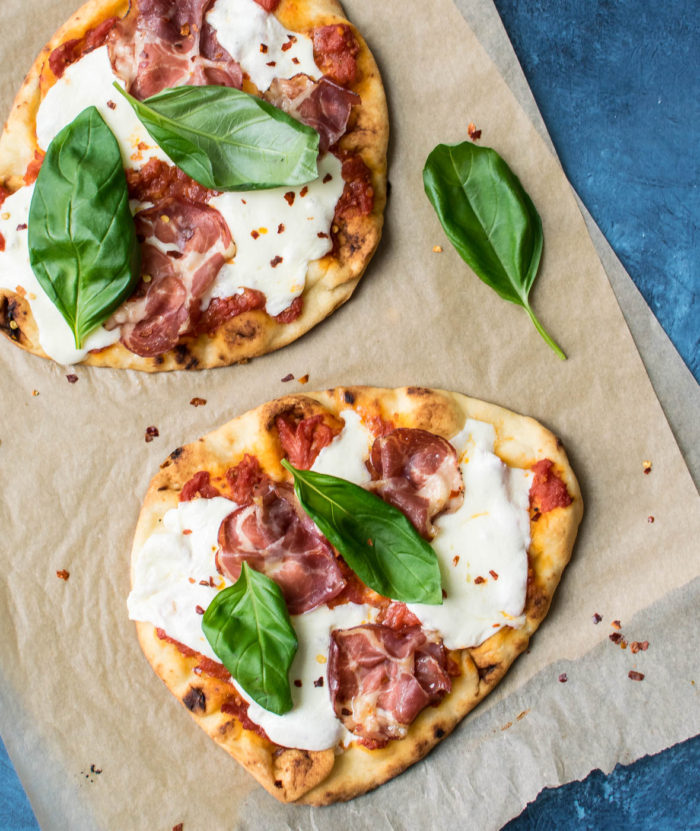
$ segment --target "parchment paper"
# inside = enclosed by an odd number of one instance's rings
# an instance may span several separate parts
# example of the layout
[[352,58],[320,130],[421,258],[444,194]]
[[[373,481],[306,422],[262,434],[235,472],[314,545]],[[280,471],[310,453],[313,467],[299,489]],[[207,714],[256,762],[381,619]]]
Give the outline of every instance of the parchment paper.
[[[0,343],[0,359],[6,392],[0,401],[0,468],[3,482],[1,611],[0,729],[43,829],[153,829],[298,828],[408,829],[436,824],[497,829],[542,789],[671,745],[699,731],[693,630],[698,600],[700,518],[696,491],[657,401],[563,172],[451,0],[372,3],[349,0],[347,12],[365,33],[383,71],[392,114],[391,192],[384,243],[352,301],[292,347],[242,366],[196,374],[152,376],[77,368],[78,384],[67,384],[67,370]],[[200,731],[157,679],[141,654],[125,608],[131,535],[148,481],[168,452],[269,398],[305,387],[279,381],[289,372],[310,375],[308,390],[347,383],[419,384],[460,390],[535,416],[562,436],[582,485],[587,512],[573,557],[546,622],[499,688],[430,757],[381,789],[349,804],[320,809],[278,805]],[[516,171],[544,218],[545,254],[534,296],[535,309],[570,357],[561,363],[538,337],[522,310],[505,303],[476,279],[448,245],[422,191],[421,169],[435,143],[463,139],[470,120],[483,130],[482,142],[498,149]],[[3,14],[17,40],[0,48],[4,109],[33,56],[74,4],[5,0]],[[633,655],[608,641],[611,620],[620,618],[627,640],[649,640],[649,650]],[[147,445],[144,430],[157,425],[161,436]],[[627,679],[630,668],[646,674],[642,683]],[[208,400],[205,408],[188,405],[194,395]],[[71,572],[68,582],[55,577],[60,568]],[[648,459],[654,468],[645,476],[641,464]]]

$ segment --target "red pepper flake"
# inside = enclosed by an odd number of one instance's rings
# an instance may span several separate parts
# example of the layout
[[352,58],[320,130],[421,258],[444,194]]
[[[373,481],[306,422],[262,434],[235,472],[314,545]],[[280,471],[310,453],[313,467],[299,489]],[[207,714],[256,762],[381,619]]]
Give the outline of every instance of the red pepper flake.
[[252,230],[251,232],[251,236],[253,239],[257,239],[260,237],[260,233],[256,230]]
[[146,428],[145,435],[145,441],[148,443],[152,442],[154,438],[159,437],[159,430],[154,426],[150,426]]
[[75,374],[69,374],[65,376],[67,380],[70,384],[74,384],[79,381],[79,377]]
[[318,232],[317,236],[320,238],[328,238],[329,235],[327,233],[323,232]]
[[644,680],[645,676],[644,674],[633,670],[631,670],[627,673],[629,678],[634,681],[640,681]]
[[195,612],[199,615],[204,615],[205,611],[200,605],[196,605],[195,608]]
[[622,635],[618,632],[614,632],[609,635],[609,639],[614,643],[619,644],[622,640]]
[[296,57],[294,57],[291,59],[293,64],[297,65],[300,63],[299,59]]
[[517,721],[519,721],[527,715],[530,711],[528,708],[527,710],[520,712],[516,718]]
[[602,616],[596,612],[593,616],[593,623],[597,625],[598,624],[603,620]]
[[215,588],[215,584],[212,576],[210,576],[209,581],[209,586],[213,588],[214,586]]
[[649,475],[651,473],[652,469],[652,462],[649,460],[644,460],[643,463],[643,472],[645,475]]
[[292,206],[295,200],[296,195],[294,191],[289,191],[284,194],[284,197],[287,202],[290,206]]
[[267,53],[268,51],[268,47],[266,44],[262,43],[260,45],[260,52],[263,53]]
[[182,534],[185,535],[190,535],[192,534],[192,530],[190,529],[183,529]]
[[649,642],[647,641],[642,641],[644,642],[640,642],[639,646],[641,651],[647,651],[647,650],[649,646]]
[[294,380],[294,375],[291,373],[286,374],[281,380],[282,383],[286,383],[291,381]]
[[500,728],[502,732],[508,729],[512,726],[512,722],[508,721],[510,722],[508,722]]
[[455,555],[452,560],[452,564],[456,567],[458,564],[460,559],[460,555]]
[[281,46],[281,50],[284,51],[288,51],[292,46],[293,45],[291,41],[288,41]]
[[634,654],[638,653],[640,649],[640,645],[638,641],[633,641],[630,645],[631,652]]
[[474,583],[478,585],[486,582],[485,578],[481,576],[477,576],[474,580]]
[[278,226],[277,233],[280,234],[284,232],[285,231],[285,227],[284,223],[280,223]]
[[70,575],[68,571],[64,569],[61,569],[56,571],[56,576],[60,579],[66,581],[68,580]]
[[34,397],[38,397],[40,394],[41,393],[37,390],[35,388],[32,392],[32,396]]
[[498,573],[493,570],[489,570],[489,573],[495,581],[499,579],[499,577]]
[[16,231],[22,231],[27,229],[28,225],[25,223],[17,224]]
[[270,61],[269,63],[268,61],[266,65],[273,67],[276,66],[276,61]]
[[190,405],[194,406],[195,407],[203,406],[207,404],[207,400],[199,397],[195,397],[190,400]]
[[116,108],[116,104],[114,101],[110,100],[108,100],[107,103],[108,108],[112,109],[110,110],[115,110]]
[[183,823],[178,823],[177,825],[173,826],[172,831],[183,831]]
[[324,680],[322,676],[321,676],[312,683],[314,683],[314,687],[323,687],[324,685]]
[[283,257],[276,255],[270,262],[270,264],[272,268],[276,268],[277,266],[283,262]]
[[305,374],[298,379],[299,384],[304,384],[308,383],[309,379],[309,375]]
[[288,40],[292,43],[296,43],[297,42],[297,38],[296,36],[292,34],[288,34],[287,36]]
[[650,524],[653,524],[655,520],[654,516],[653,515],[649,515],[647,518],[647,522]]
[[568,682],[568,677],[566,673],[561,673],[558,678],[559,682],[564,683]]
[[628,642],[623,638],[620,643],[620,647],[623,649],[626,649],[628,645]]
[[617,630],[621,630],[621,624],[620,620],[613,620],[611,624],[611,627]]
[[200,579],[199,584],[205,586],[209,586],[210,584],[209,580],[201,580]]
[[305,185],[301,190],[299,195],[301,196],[299,197],[305,197],[308,193],[308,186]]
[[331,181],[333,177],[332,176],[330,173],[327,173],[324,177],[322,181],[323,184],[325,184]]
[[481,138],[482,131],[477,129],[476,126],[473,122],[470,122],[467,129],[469,137],[473,142]]
[[295,679],[294,682],[295,687],[300,688],[302,687],[302,681],[299,679]]

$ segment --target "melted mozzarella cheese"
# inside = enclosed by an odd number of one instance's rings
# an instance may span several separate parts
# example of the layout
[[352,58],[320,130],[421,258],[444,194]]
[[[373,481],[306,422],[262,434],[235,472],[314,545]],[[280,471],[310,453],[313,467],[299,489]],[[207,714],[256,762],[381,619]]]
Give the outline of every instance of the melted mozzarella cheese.
[[336,205],[343,191],[342,164],[329,152],[319,162],[319,177],[308,185],[247,192],[228,192],[213,198],[209,204],[222,214],[236,243],[235,259],[223,266],[212,287],[202,300],[202,308],[206,308],[214,297],[229,297],[241,292],[243,287],[259,290],[266,295],[266,311],[273,316],[285,310],[304,289],[309,264],[328,253],[332,247],[330,232]]
[[165,631],[170,637],[212,659],[219,662],[202,631],[202,614],[197,612],[197,606],[204,611],[218,591],[230,585],[216,570],[215,557],[218,547],[218,531],[223,519],[237,507],[236,503],[222,497],[210,498],[181,503],[163,516],[163,531],[152,534],[134,558],[132,569],[132,589],[127,601],[130,619],[148,622]]
[[86,54],[78,61],[68,66],[63,74],[48,91],[41,103],[36,116],[37,137],[40,148],[46,150],[55,136],[89,106],[95,106],[118,141],[125,168],[140,168],[153,157],[172,164],[169,158],[151,137],[128,102],[112,85],[115,81],[124,89],[124,82],[113,72],[107,45]]
[[346,409],[339,414],[345,423],[342,431],[331,443],[322,449],[311,467],[313,471],[341,478],[359,485],[369,484],[371,477],[364,462],[368,457],[373,438],[371,432],[363,425],[360,415],[352,409]]
[[[291,620],[298,638],[299,646],[289,673],[293,703],[293,709],[287,714],[280,716],[265,710],[257,704],[236,684],[241,695],[249,702],[248,715],[254,722],[262,727],[272,741],[283,746],[309,750],[322,750],[336,746],[348,733],[336,716],[330,698],[327,675],[330,634],[333,629],[345,629],[373,621],[377,611],[367,606],[348,603],[330,609],[324,605],[302,615],[292,616]],[[296,686],[295,681],[301,681],[301,686]]]
[[6,198],[0,209],[0,233],[5,241],[4,251],[0,251],[0,287],[17,292],[27,300],[38,328],[39,344],[47,355],[59,363],[66,365],[77,362],[85,358],[89,350],[102,348],[115,342],[119,337],[119,330],[109,332],[100,326],[86,338],[82,349],[77,349],[72,331],[60,312],[41,287],[31,267],[29,256],[27,225],[34,184],[20,189]]
[[215,29],[219,43],[241,66],[261,92],[265,92],[275,78],[290,78],[300,73],[308,75],[315,80],[321,75],[314,61],[313,44],[310,37],[285,29],[272,13],[268,13],[254,0],[220,0],[206,16],[207,22]]
[[409,609],[420,619],[425,628],[438,630],[449,650],[477,646],[505,625],[516,627],[522,626],[528,574],[528,549],[530,542],[529,510],[529,490],[532,476],[530,472],[506,466],[494,453],[495,432],[492,425],[468,419],[463,430],[452,441],[458,453],[465,489],[464,503],[456,512],[439,517],[434,523],[438,533],[431,544],[439,559],[443,588],[447,595],[440,606],[408,604]]

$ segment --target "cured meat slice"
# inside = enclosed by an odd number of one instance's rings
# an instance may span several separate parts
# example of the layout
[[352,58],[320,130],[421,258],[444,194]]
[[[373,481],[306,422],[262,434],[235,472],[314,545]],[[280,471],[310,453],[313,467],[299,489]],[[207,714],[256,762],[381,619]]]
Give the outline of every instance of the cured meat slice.
[[303,123],[314,128],[320,135],[319,149],[322,153],[326,151],[340,139],[346,131],[353,105],[360,103],[360,96],[325,77],[316,82],[306,75],[300,74],[289,80],[275,79],[264,96],[268,101]]
[[109,40],[110,56],[115,72],[123,78],[130,92],[137,98],[144,99],[170,87],[185,85],[202,85],[213,84],[240,88],[242,84],[242,71],[239,64],[219,44],[214,30],[204,19],[213,0],[139,0],[124,19],[115,26]]
[[311,520],[296,505],[292,486],[281,483],[274,483],[267,478],[255,486],[253,502],[232,512],[222,523],[219,530],[220,551],[217,556],[217,568],[229,580],[237,580],[243,562],[274,580],[280,587],[287,603],[290,614],[302,614],[337,596],[345,586],[345,581],[329,544],[318,531]]
[[304,470],[310,469],[321,450],[332,442],[336,435],[340,433],[342,424],[331,426],[325,422],[323,414],[318,415],[296,421],[291,414],[282,414],[275,421],[282,447],[288,459],[294,467]]
[[328,681],[334,710],[347,729],[359,736],[364,744],[372,748],[384,746],[389,740],[405,736],[408,727],[426,706],[439,702],[452,688],[447,669],[447,652],[437,635],[425,632],[419,627],[406,628],[399,631],[384,625],[367,624],[350,629],[332,631],[328,665]]
[[441,513],[454,511],[462,504],[464,486],[455,450],[450,443],[441,437],[420,429],[398,428],[387,435],[377,438],[373,443],[368,464],[373,481],[369,487],[379,496],[405,513],[422,536],[430,540],[435,533],[431,520]]
[[201,298],[210,287],[227,258],[232,257],[235,249],[228,226],[219,212],[213,208],[175,198],[169,198],[135,216],[137,235],[142,241],[142,279],[134,294],[111,317],[105,328],[121,325],[121,341],[130,351],[145,357],[157,356],[173,348],[181,335],[191,330],[199,318]]

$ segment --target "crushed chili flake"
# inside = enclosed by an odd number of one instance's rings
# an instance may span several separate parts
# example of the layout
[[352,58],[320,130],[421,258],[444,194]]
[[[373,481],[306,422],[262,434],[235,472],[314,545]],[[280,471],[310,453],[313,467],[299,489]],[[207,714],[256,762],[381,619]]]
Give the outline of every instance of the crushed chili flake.
[[292,61],[295,65],[298,65],[300,62],[298,58],[293,56]]
[[252,230],[251,233],[251,237],[254,239],[258,239],[260,235],[258,231],[256,230]]
[[190,529],[183,529],[182,534],[185,535],[190,535],[192,534],[192,530]]
[[34,397],[38,397],[40,394],[38,390],[34,389],[32,392],[32,396]]
[[305,185],[301,190],[299,195],[301,196],[299,197],[305,197],[308,193],[308,186]]
[[519,721],[527,715],[530,711],[531,710],[527,709],[518,714],[516,718],[517,721]]
[[295,679],[294,682],[295,687],[300,688],[302,687],[302,681],[299,679]]
[[201,585],[206,586],[210,586],[210,580],[200,580],[199,583]]
[[460,559],[460,555],[455,555],[452,560],[452,564],[456,567],[458,564]]
[[564,683],[568,682],[568,677],[566,673],[561,673],[558,678],[559,682]]
[[289,41],[283,44],[282,43],[281,50],[283,51],[287,51],[292,48],[292,43],[293,42]]
[[653,524],[655,520],[654,516],[653,515],[649,515],[647,518],[647,522],[650,524]]
[[272,268],[276,268],[277,266],[283,262],[283,257],[276,255],[270,262],[270,264]]
[[267,53],[268,51],[268,47],[266,44],[262,43],[260,45],[260,52],[263,53]]
[[314,683],[314,687],[323,687],[324,685],[324,680],[322,676],[321,676],[312,683]]
[[28,226],[26,223],[22,223],[17,225],[16,230],[19,231],[25,230],[29,227]]
[[611,627],[617,630],[621,630],[621,624],[620,620],[613,620],[611,623]]
[[332,175],[328,172],[324,177],[322,181],[323,185],[329,182],[333,179]]
[[308,383],[309,379],[309,375],[305,374],[298,379],[299,384],[304,384]]
[[69,374],[65,376],[67,380],[70,384],[74,384],[79,381],[79,377],[75,374]]
[[477,576],[474,580],[475,585],[476,584],[481,584],[486,582],[485,578],[481,576]]
[[614,632],[609,635],[609,639],[614,643],[620,643],[622,640],[622,635],[618,632]]
[[324,232],[318,232],[317,236],[320,238],[328,238],[328,234]]
[[195,612],[199,615],[204,615],[205,611],[200,605],[196,605],[195,608]]
[[634,681],[640,681],[644,680],[645,676],[644,674],[633,670],[631,670],[627,673],[629,678]]
[[272,67],[276,66],[276,61],[269,61],[271,62],[267,62],[267,65]]
[[282,383],[286,383],[290,381],[294,380],[294,375],[291,373],[286,374],[281,380]]
[[649,460],[644,460],[643,463],[643,473],[646,475],[650,474],[652,469],[652,462]]
[[285,230],[285,225],[282,223],[281,222],[278,226],[277,233],[280,234],[284,232]]
[[195,578],[189,577],[188,580],[189,583],[191,584],[195,584]]
[[432,250],[434,254],[435,253],[441,253],[444,251],[443,250],[442,246],[438,245],[434,245]]
[[110,100],[108,100],[107,103],[108,108],[112,109],[110,110],[115,110],[116,108],[116,104],[114,101]]
[[506,724],[501,727],[501,731],[504,731],[508,729],[512,726],[512,722],[507,722]]
[[195,407],[203,406],[207,404],[207,400],[199,397],[195,397],[190,400],[190,405],[194,406]]
[[153,441],[153,439],[159,436],[159,431],[157,427],[153,426],[147,426],[145,433],[145,441],[148,443]]
[[69,579],[70,574],[67,570],[63,569],[56,571],[56,576],[60,579],[66,581]]
[[489,573],[495,581],[499,579],[499,577],[498,573],[493,570],[489,570]]
[[481,138],[482,131],[476,128],[476,126],[472,121],[468,125],[467,130],[469,137],[473,142]]
[[595,624],[599,624],[603,619],[601,615],[596,612],[593,616],[593,623]]
[[646,651],[649,645],[648,641],[641,642],[635,641],[630,644],[631,651],[636,654],[640,651]]
[[183,823],[179,823],[174,826],[173,825],[172,831],[183,831]]
[[284,194],[284,197],[287,202],[291,207],[295,201],[296,195],[294,191],[289,191]]

